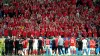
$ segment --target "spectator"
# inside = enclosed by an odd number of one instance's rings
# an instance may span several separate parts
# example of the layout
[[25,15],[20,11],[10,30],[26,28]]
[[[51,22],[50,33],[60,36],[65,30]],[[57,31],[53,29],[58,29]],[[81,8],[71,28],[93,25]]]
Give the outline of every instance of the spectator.
[[[61,35],[59,36],[69,37],[69,38],[73,36],[71,35],[75,35],[72,37],[76,39],[76,38],[81,36],[81,35],[86,38],[88,37],[95,38],[99,37],[100,33],[99,25],[100,25],[100,11],[99,1],[96,2],[96,5],[95,5],[92,3],[96,0],[91,1],[93,0],[19,0],[21,1],[13,0],[15,1],[11,1],[10,4],[2,4],[2,2],[0,3],[1,7],[0,5],[1,18],[2,16],[3,18],[0,22],[0,27],[3,29],[1,33],[0,34],[3,34],[6,39],[9,36],[15,38],[20,38],[20,36],[21,36],[27,39],[27,37],[37,37],[37,38],[41,36],[49,36],[47,37],[55,36],[54,42],[55,40],[55,46],[51,49],[56,50],[57,50],[58,46],[58,36]],[[44,39],[42,39],[42,46],[44,46]],[[18,43],[18,47],[16,47],[16,43],[15,46],[15,47],[19,49],[19,45]],[[37,40],[36,45],[38,42]],[[34,44],[32,45],[35,47]],[[74,46],[77,44],[73,43],[75,44]],[[72,46],[71,44],[70,46]],[[37,47],[39,46],[35,46]]]

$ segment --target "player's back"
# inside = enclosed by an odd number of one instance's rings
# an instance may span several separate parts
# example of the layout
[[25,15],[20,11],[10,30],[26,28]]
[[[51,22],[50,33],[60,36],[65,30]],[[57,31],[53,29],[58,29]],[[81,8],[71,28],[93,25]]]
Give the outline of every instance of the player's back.
[[83,46],[87,46],[87,40],[85,38],[83,41],[82,39],[83,45]]

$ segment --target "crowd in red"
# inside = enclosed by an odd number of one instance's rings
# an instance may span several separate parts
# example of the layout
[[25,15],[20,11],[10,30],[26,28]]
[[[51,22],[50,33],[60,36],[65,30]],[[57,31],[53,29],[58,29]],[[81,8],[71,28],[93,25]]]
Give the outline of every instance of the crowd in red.
[[3,5],[1,9],[4,13],[4,18],[0,23],[0,30],[1,34],[5,35],[3,36],[8,36],[10,35],[19,37],[21,36],[26,37],[35,36],[39,37],[40,36],[56,36],[60,35],[66,37],[70,37],[72,36],[77,37],[81,36],[86,37],[99,37],[100,31],[100,30],[98,31],[96,27],[96,26],[100,26],[100,7],[98,6],[94,6],[93,1],[91,0],[81,0],[81,4],[80,2],[77,6],[77,1],[75,0],[53,0],[55,1],[51,0],[21,0],[18,2],[17,0],[13,0],[13,2],[12,0],[9,6],[7,5]]

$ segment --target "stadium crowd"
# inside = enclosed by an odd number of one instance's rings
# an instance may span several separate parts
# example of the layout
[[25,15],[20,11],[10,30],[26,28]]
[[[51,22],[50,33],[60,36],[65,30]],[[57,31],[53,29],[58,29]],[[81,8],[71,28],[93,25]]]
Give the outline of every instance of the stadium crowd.
[[[33,50],[34,47],[32,47],[34,44],[33,45],[31,44],[35,41],[28,41],[33,39],[35,39],[34,38],[38,40],[35,45],[39,45],[43,46],[46,44],[41,44],[42,41],[40,40],[47,39],[47,48],[48,48],[50,44],[49,42],[54,36],[54,41],[56,38],[60,41],[56,41],[61,45],[56,44],[57,46],[51,49],[56,50],[58,46],[58,51],[59,52],[60,48],[62,51],[62,47],[65,45],[62,46],[62,42],[63,43],[67,42],[65,41],[61,38],[68,38],[69,40],[68,42],[71,41],[71,38],[74,39],[74,43],[76,43],[76,39],[80,38],[82,40],[88,38],[88,39],[97,40],[100,38],[100,4],[98,4],[97,5],[96,0],[11,0],[9,4],[4,4],[3,5],[2,0],[0,0],[0,34],[2,36],[4,36],[5,40],[5,52],[7,56],[8,53],[12,53],[14,47],[15,49],[15,53],[18,53],[18,50],[20,50],[19,53],[21,53],[21,49],[26,50],[28,45],[31,46],[30,48],[29,46],[29,50]],[[36,46],[35,50],[38,47],[38,51],[40,51],[40,49],[44,49],[41,47]],[[68,47],[67,45],[69,45],[68,43],[66,44],[67,47],[65,48],[67,51]],[[96,43],[98,41],[93,41],[94,43],[93,47]],[[19,43],[14,43],[18,40],[20,40]],[[18,48],[19,46],[19,44],[21,44],[20,46],[22,46],[24,47],[19,48]],[[73,48],[75,49],[77,47],[71,47],[73,50]],[[77,45],[75,44],[71,44],[75,46]],[[10,52],[8,51],[10,48]],[[31,42],[28,44],[26,43]],[[40,52],[38,52],[39,55]],[[10,40],[11,42],[8,41]],[[24,42],[22,41],[25,40]],[[44,40],[43,43],[45,42]],[[100,47],[99,44],[98,46]],[[9,44],[10,42],[10,46]],[[94,46],[93,48],[95,48]]]

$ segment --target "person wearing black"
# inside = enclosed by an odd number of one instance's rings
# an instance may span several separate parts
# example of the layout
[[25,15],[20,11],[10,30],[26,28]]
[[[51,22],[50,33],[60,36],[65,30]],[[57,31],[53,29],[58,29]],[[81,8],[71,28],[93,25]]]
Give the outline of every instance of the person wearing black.
[[22,44],[23,40],[24,39],[20,39],[19,41],[19,45],[18,50],[19,48],[18,53],[18,55],[21,56],[23,55],[23,50],[22,52],[23,48],[23,42]]
[[82,46],[83,44],[81,39],[80,38],[77,42],[78,48],[79,53],[78,51],[79,55],[82,54]]
[[18,55],[19,45],[19,39],[16,39],[15,42],[15,55]]
[[9,40],[11,39],[7,38],[5,40],[5,54],[8,55],[9,53],[9,47],[10,49]]
[[100,46],[99,44],[100,40],[99,42],[100,39],[99,38],[95,38],[96,43],[95,52],[97,56],[100,52],[99,48]]
[[38,53],[40,56],[40,50],[43,51],[42,42],[42,38],[39,38],[38,43]]
[[12,38],[11,38],[9,42],[9,48],[10,46],[9,50],[11,52],[9,52],[11,56],[13,53],[13,47],[14,49],[13,42],[14,42]]
[[32,55],[33,47],[33,38],[30,38],[28,42],[29,42],[29,46],[28,55],[30,52],[30,50]]
[[54,56],[54,51],[56,54],[57,47],[56,49],[55,39],[53,39],[52,42],[52,52]]

